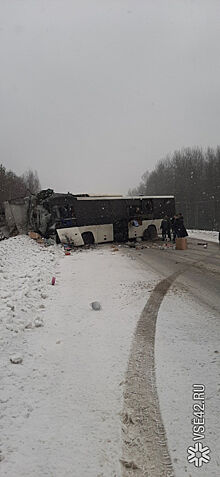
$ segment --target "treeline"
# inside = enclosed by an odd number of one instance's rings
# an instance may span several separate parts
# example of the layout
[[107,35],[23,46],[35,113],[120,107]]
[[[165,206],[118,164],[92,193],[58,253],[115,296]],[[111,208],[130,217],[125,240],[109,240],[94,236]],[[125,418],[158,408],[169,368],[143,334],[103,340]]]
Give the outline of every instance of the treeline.
[[39,192],[40,188],[40,182],[36,171],[29,170],[21,176],[17,176],[15,173],[10,170],[6,170],[6,169],[1,163],[0,168],[0,207],[4,201],[12,199],[19,198],[32,194]]
[[188,148],[178,151],[158,162],[154,170],[150,173],[146,171],[138,187],[129,191],[131,195],[139,194],[150,195],[175,195],[177,212],[182,212],[184,216],[187,227],[195,228],[219,230],[220,226],[220,145],[215,149],[209,148],[205,151],[199,148]]

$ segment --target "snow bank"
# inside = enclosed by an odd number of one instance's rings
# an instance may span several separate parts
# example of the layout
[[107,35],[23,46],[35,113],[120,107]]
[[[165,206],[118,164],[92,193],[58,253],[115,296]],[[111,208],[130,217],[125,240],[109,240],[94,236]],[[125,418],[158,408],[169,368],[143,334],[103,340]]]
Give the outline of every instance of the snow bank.
[[[7,459],[7,453],[12,453],[17,444],[9,441],[14,429],[21,425],[22,419],[27,416],[31,408],[30,400],[31,394],[29,389],[29,394],[24,391],[26,383],[25,378],[26,367],[31,355],[28,333],[37,331],[36,327],[41,321],[41,327],[44,323],[45,317],[45,303],[50,295],[51,285],[51,278],[54,272],[57,254],[56,247],[43,248],[26,236],[18,236],[0,242],[0,295],[1,299],[0,316],[0,364],[1,386],[0,400],[1,410],[1,428],[0,459],[3,468]],[[17,475],[16,468],[9,475]],[[22,440],[22,432],[17,440]],[[4,476],[4,468],[0,473]],[[33,373],[29,368],[28,372]]]
[[190,238],[196,238],[194,239],[209,241],[218,243],[219,241],[219,232],[215,231],[196,230],[190,229],[188,232]]
[[13,336],[26,328],[30,328],[34,323],[35,319],[43,316],[45,306],[44,301],[47,297],[52,273],[54,269],[55,255],[54,247],[48,249],[41,247],[27,236],[17,236],[0,242],[0,267],[1,289],[1,298],[0,321],[2,329],[1,340],[1,346],[8,341],[9,337]]
[[[58,260],[60,264],[55,266],[55,258],[60,256],[53,248],[43,249],[25,237],[2,242],[4,254],[4,271],[11,286],[4,286],[4,311],[1,315],[4,335],[3,369],[4,381],[2,420],[2,477],[42,477],[48,475],[55,477],[115,477],[120,475],[121,439],[121,419],[123,384],[133,333],[141,311],[155,283],[155,275],[140,269],[139,265],[127,255],[127,251],[121,253],[114,251],[111,246],[99,247],[94,250],[79,250]],[[25,325],[38,317],[44,320],[45,327],[25,329]],[[11,364],[10,357],[12,352],[22,356],[23,364]],[[100,310],[93,310],[89,304],[97,300],[102,305]],[[51,275],[56,275],[56,286],[50,286]],[[7,328],[8,323],[13,327],[12,331]],[[10,309],[7,304],[14,306],[14,310]]]

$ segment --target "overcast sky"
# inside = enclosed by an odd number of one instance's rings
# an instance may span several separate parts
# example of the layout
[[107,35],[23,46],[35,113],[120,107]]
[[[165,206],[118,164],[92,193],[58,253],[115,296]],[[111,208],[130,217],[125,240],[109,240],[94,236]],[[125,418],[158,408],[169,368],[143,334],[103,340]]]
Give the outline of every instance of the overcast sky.
[[220,141],[220,0],[0,0],[0,160],[5,166],[20,174],[29,168],[38,170],[42,188],[51,187],[57,191],[123,193],[138,184],[142,175],[147,169],[152,170],[158,160],[177,149],[186,146],[216,146]]

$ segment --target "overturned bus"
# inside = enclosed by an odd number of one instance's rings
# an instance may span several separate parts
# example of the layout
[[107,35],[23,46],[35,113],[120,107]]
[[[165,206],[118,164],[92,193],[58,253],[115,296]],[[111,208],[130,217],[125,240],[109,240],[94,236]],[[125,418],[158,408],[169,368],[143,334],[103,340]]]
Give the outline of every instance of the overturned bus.
[[24,199],[24,205],[23,224],[21,218],[21,203],[17,204],[11,201],[6,204],[7,214],[11,221],[11,227],[14,220],[16,223],[16,217],[14,217],[16,206],[20,220],[18,230],[20,232],[31,230],[39,233],[43,236],[48,238],[52,236],[56,237],[57,242],[70,243],[76,246],[87,244],[110,242],[114,241],[119,242],[125,242],[131,239],[142,238],[145,240],[155,239],[160,231],[161,219],[166,216],[171,217],[175,214],[175,205],[174,196],[137,196],[133,197],[113,196],[94,196],[86,194],[79,195],[54,193],[52,189],[41,192],[35,196]]

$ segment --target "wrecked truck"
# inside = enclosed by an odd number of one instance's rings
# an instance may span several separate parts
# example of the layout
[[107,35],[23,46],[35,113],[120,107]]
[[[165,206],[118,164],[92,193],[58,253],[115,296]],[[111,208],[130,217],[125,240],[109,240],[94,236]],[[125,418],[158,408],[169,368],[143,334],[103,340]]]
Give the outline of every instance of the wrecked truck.
[[70,193],[64,194],[56,193],[51,189],[46,189],[33,196],[6,202],[4,206],[5,210],[5,220],[8,230],[8,236],[18,233],[27,233],[33,231],[46,238],[53,237],[57,242],[68,243],[77,246],[88,244],[110,242],[123,242],[139,239],[147,240],[156,238],[160,232],[161,219],[166,215],[172,217],[175,213],[175,203],[174,196],[139,196],[131,197],[81,194],[75,195]]

